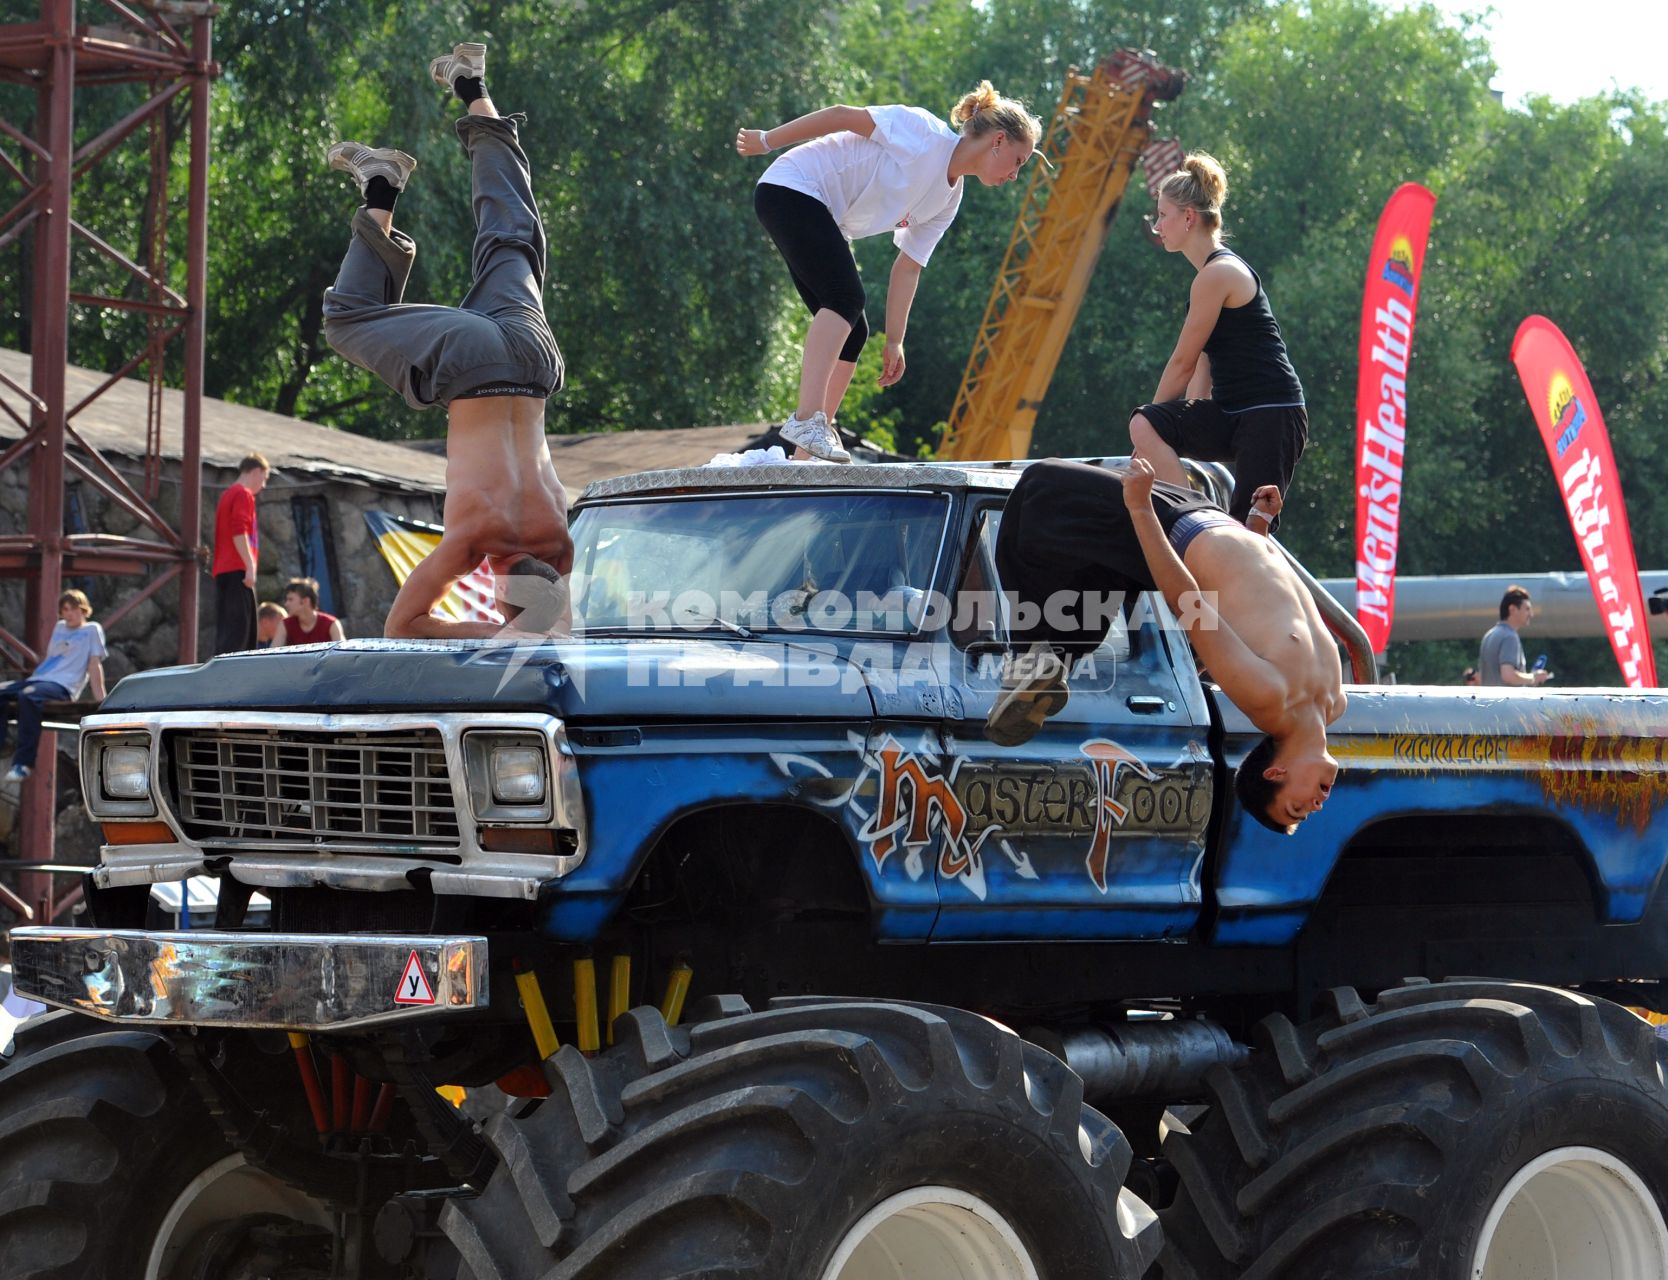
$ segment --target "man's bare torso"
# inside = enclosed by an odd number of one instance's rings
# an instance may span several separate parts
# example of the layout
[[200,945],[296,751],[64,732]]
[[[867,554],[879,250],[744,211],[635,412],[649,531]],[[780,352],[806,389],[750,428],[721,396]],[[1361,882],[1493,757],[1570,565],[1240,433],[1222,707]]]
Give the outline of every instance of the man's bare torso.
[[498,557],[522,553],[549,560],[567,546],[566,497],[554,469],[544,431],[544,400],[506,396],[454,401],[450,406],[447,457],[447,493],[444,512],[445,536],[465,542],[476,555]]
[[[1274,667],[1286,683],[1286,710],[1313,705],[1327,724],[1343,711],[1342,669],[1335,644],[1310,594],[1271,540],[1239,527],[1216,527],[1203,532],[1189,545],[1183,561],[1203,591],[1216,593],[1216,609],[1222,620],[1251,651]],[[1224,688],[1232,698],[1236,691]]]

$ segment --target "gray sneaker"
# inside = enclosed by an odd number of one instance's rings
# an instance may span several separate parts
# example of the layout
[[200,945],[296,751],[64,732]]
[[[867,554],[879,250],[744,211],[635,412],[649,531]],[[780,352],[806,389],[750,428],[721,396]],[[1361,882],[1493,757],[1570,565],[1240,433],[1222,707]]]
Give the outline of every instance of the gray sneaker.
[[842,445],[838,434],[828,421],[825,414],[820,410],[813,413],[809,419],[800,420],[795,412],[779,430],[783,439],[822,460],[842,464],[850,463],[851,455]]
[[1048,717],[1059,713],[1068,702],[1067,663],[1045,642],[1037,642],[1023,655],[1010,654],[1006,663],[1002,688],[987,718],[985,736],[1000,746],[1017,746],[1034,736]]
[[430,64],[430,73],[435,82],[449,91],[455,91],[454,82],[456,78],[484,78],[485,72],[487,47],[484,43],[464,42],[455,45],[452,53],[434,58]]
[[417,161],[406,153],[390,148],[371,148],[354,141],[344,141],[333,144],[327,151],[327,159],[331,168],[347,172],[353,177],[362,195],[370,178],[380,175],[398,190],[403,191]]

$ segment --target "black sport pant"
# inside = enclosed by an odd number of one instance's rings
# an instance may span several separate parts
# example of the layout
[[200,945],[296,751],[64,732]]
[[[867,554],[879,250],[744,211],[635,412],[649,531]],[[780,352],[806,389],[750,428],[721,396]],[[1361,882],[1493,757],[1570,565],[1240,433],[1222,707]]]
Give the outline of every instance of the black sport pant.
[[239,569],[214,574],[216,605],[215,655],[255,648],[257,633],[257,606],[254,590],[244,584],[244,570]]
[[851,331],[839,355],[840,361],[855,363],[867,341],[869,332],[865,314],[866,294],[851,249],[828,207],[810,195],[769,182],[755,186],[754,202],[756,215],[784,257],[796,289],[813,316],[822,309],[832,310],[852,325]]
[[[1072,654],[1092,651],[1105,637],[1111,616],[1096,605],[1120,592],[1130,606],[1136,593],[1157,589],[1124,500],[1120,473],[1075,462],[1048,459],[1027,465],[1005,506],[999,529],[995,558],[1002,591],[1015,597],[1015,624],[1010,639],[1016,650],[1044,640]],[[1221,514],[1215,503],[1189,489],[1155,481],[1152,492],[1154,510],[1167,536],[1183,516],[1193,512]],[[1034,626],[1019,626],[1018,613],[1029,606],[1042,614]]]

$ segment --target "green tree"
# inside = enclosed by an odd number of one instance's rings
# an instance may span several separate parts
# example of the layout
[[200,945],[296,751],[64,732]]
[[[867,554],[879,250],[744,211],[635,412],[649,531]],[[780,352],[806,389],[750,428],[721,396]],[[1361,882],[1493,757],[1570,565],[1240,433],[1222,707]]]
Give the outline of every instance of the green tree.
[[819,82],[833,82],[838,13],[810,1],[649,0],[641,4],[413,3],[396,0],[263,0],[227,8],[218,27],[217,49],[227,71],[217,90],[211,265],[210,393],[382,436],[443,434],[443,415],[411,412],[370,377],[335,357],[323,342],[320,300],[340,261],[356,196],[346,178],[323,168],[323,150],[337,137],[402,147],[420,162],[398,217],[421,244],[408,295],[412,300],[450,302],[466,290],[472,228],[466,164],[447,124],[453,110],[425,75],[427,59],[467,33],[490,43],[489,80],[503,109],[528,111],[525,140],[550,241],[547,309],[569,365],[569,388],[552,401],[550,423],[557,430],[669,425],[754,417],[793,373],[780,331],[784,299],[749,205],[753,173],[729,149],[736,126],[757,113],[786,117],[815,105]]

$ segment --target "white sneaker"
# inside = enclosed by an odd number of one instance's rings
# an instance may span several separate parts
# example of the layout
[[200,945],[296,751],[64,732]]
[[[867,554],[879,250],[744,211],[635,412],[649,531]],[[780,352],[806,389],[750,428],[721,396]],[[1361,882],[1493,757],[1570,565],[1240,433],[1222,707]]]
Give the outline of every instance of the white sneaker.
[[27,779],[32,773],[31,767],[24,765],[14,765],[5,776],[7,782],[20,782]]
[[850,463],[851,455],[842,445],[839,435],[828,421],[825,414],[820,410],[813,413],[809,419],[800,420],[794,412],[780,429],[781,438],[824,461],[845,464]]
[[327,151],[327,160],[330,168],[350,173],[363,195],[370,178],[380,175],[397,190],[403,192],[417,161],[406,153],[390,148],[372,148],[354,141],[341,141],[330,146]]
[[430,77],[442,87],[455,92],[454,80],[460,77],[484,79],[487,48],[484,43],[472,42],[462,42],[455,45],[451,54],[441,55],[430,62]]

